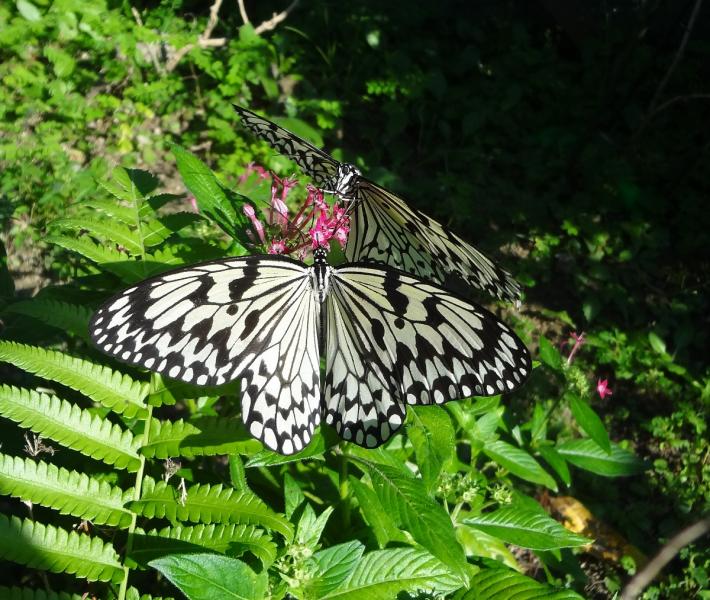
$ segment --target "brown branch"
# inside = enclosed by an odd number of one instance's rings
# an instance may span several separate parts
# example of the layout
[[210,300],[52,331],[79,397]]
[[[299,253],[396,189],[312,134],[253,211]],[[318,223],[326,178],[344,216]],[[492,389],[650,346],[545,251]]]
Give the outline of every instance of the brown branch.
[[621,596],[621,600],[635,600],[648,585],[673,558],[678,554],[683,547],[710,531],[710,516],[688,527],[673,537],[645,567],[633,577],[624,589]]
[[218,13],[221,7],[223,0],[215,0],[210,9],[210,13],[206,27],[195,43],[191,43],[179,49],[175,52],[167,63],[165,68],[168,73],[174,70],[182,58],[193,49],[196,47],[204,48],[209,47],[218,47],[227,44],[227,38],[211,38],[211,35],[218,22]]
[[273,13],[272,18],[263,22],[255,28],[255,33],[260,34],[274,29],[289,16],[293,9],[299,4],[299,0],[294,0],[285,10],[280,13]]
[[[260,34],[274,29],[289,16],[299,3],[300,0],[293,0],[293,2],[283,11],[279,13],[273,13],[271,18],[261,23],[254,29],[255,33]],[[250,24],[251,22],[246,11],[244,0],[237,0],[240,14],[244,24]]]
[[244,24],[250,24],[250,21],[246,12],[245,6],[244,4],[244,0],[237,0],[238,5],[240,14]]
[[683,37],[672,62],[663,78],[659,84],[646,112],[646,114],[634,137],[638,137],[644,130],[652,116],[657,112],[656,108],[661,96],[684,54],[688,42],[696,20],[700,10],[703,0],[696,0],[687,24]]

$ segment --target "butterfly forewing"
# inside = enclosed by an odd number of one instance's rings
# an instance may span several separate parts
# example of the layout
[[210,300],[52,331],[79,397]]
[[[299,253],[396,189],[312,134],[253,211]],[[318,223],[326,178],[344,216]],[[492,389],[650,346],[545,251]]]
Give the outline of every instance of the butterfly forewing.
[[266,119],[235,105],[235,109],[246,127],[281,153],[289,157],[320,187],[327,191],[354,190],[354,198],[349,194],[343,200],[356,202],[351,216],[346,255],[349,261],[378,261],[434,281],[467,296],[470,287],[504,300],[518,302],[520,298],[520,287],[513,277],[464,240],[445,229],[440,223],[420,212],[409,208],[401,198],[360,176],[351,182],[339,181],[338,177],[352,171],[313,145]]
[[328,155],[311,144],[272,122],[244,108],[233,105],[242,122],[253,134],[267,142],[280,153],[290,158],[311,178],[317,186],[327,189],[335,189],[339,163]]
[[342,437],[371,448],[385,442],[402,424],[406,404],[438,404],[475,395],[488,396],[514,390],[525,381],[531,370],[530,356],[523,343],[509,328],[488,311],[443,289],[397,270],[373,266],[351,265],[335,269],[327,309],[326,379],[324,391],[326,421],[334,425]]
[[218,385],[238,378],[242,380],[242,418],[252,434],[272,449],[285,453],[296,452],[307,444],[320,417],[319,404],[318,306],[311,292],[308,267],[285,257],[249,257],[215,261],[173,271],[143,282],[110,299],[91,317],[90,334],[99,348],[121,360],[197,385]]
[[495,297],[510,301],[519,301],[520,287],[513,277],[464,240],[444,228],[440,223],[420,212],[409,208],[403,200],[394,194],[361,177],[358,187],[358,201],[345,252],[347,258],[352,261],[373,260],[390,265],[464,293],[467,287],[472,287]]

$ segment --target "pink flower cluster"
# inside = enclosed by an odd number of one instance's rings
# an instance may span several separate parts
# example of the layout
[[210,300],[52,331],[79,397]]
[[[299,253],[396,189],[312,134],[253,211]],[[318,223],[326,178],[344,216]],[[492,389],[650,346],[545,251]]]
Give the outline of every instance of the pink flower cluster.
[[[253,231],[247,233],[258,248],[270,254],[287,254],[294,253],[301,259],[305,258],[308,251],[321,247],[328,248],[331,240],[335,239],[343,248],[346,243],[349,230],[349,217],[345,208],[338,205],[337,201],[331,206],[326,202],[322,191],[310,185],[307,186],[307,196],[302,206],[293,217],[290,216],[286,202],[288,195],[297,184],[296,179],[280,178],[272,173],[271,200],[260,220],[253,206],[247,204],[243,205],[243,212],[250,219]],[[246,173],[239,180],[243,183],[251,174],[256,173],[260,179],[266,179],[269,175],[261,166],[249,164]]]
[[[572,348],[567,358],[567,365],[571,364],[577,352],[586,341],[584,337],[584,331],[580,334],[573,332],[571,335],[573,342]],[[596,390],[602,400],[608,396],[611,396],[613,393],[611,389],[608,385],[608,380],[599,378],[596,386]]]

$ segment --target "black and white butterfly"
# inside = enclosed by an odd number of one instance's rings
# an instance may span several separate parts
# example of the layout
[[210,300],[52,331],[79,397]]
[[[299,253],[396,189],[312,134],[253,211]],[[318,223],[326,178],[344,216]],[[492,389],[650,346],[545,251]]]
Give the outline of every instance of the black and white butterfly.
[[504,300],[519,303],[521,289],[512,276],[472,246],[420,211],[410,208],[401,198],[364,177],[355,166],[337,161],[318,148],[272,122],[244,108],[234,105],[243,124],[257,136],[264,140],[280,153],[290,158],[322,189],[335,194],[345,201],[352,203],[353,211],[345,254],[349,261],[378,261],[459,291],[472,287]]
[[[434,284],[386,266],[354,263],[333,267],[327,264],[325,250],[317,249],[312,267],[286,256],[268,255],[221,259],[178,269],[137,284],[108,300],[94,314],[89,325],[92,340],[103,351],[119,359],[196,385],[217,385],[237,379],[241,380],[241,416],[250,433],[271,449],[286,455],[297,452],[307,445],[322,416],[344,439],[366,447],[375,447],[386,441],[404,423],[407,405],[438,404],[475,395],[486,396],[514,390],[524,382],[532,369],[528,350],[514,332],[485,309]],[[320,355],[325,355],[325,377],[321,380]]]

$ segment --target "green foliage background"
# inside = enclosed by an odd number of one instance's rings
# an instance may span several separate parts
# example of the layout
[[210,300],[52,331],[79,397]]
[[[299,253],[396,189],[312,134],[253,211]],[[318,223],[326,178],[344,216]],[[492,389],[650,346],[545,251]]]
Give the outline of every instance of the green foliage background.
[[[612,441],[648,461],[644,475],[619,481],[575,470],[570,494],[648,555],[681,527],[707,512],[710,497],[707,422],[710,382],[707,361],[710,218],[707,211],[709,149],[707,88],[710,22],[707,6],[701,10],[681,57],[677,53],[695,2],[576,3],[573,17],[554,3],[441,1],[412,9],[411,2],[301,2],[277,28],[257,35],[255,28],[287,3],[246,3],[252,25],[244,24],[235,4],[222,5],[210,35],[223,43],[199,46],[209,21],[209,4],[196,2],[128,3],[20,0],[0,6],[0,222],[16,291],[0,280],[3,312],[3,339],[60,349],[101,362],[80,336],[62,335],[14,306],[51,282],[43,298],[91,307],[126,278],[126,271],[94,266],[55,239],[67,220],[97,213],[115,190],[97,187],[119,164],[157,173],[166,193],[184,191],[169,144],[176,142],[205,161],[230,188],[251,160],[285,174],[293,167],[239,128],[231,102],[260,111],[347,160],[494,255],[528,287],[522,312],[509,315],[544,362],[524,392],[506,400],[506,412],[475,426],[479,442],[498,428],[506,441],[525,447],[544,422],[545,435],[564,445],[592,432],[579,424],[580,409],[571,396],[590,402]],[[648,593],[648,597],[687,597],[708,586],[708,548],[699,543],[686,549]],[[230,251],[229,242],[201,221],[160,249],[158,264],[203,260]],[[564,558],[549,577],[596,598],[611,594],[628,575],[617,565],[605,565],[597,588]],[[281,510],[284,471],[318,496],[321,480],[292,466],[268,468],[252,482],[273,509]],[[587,340],[570,371],[561,368],[571,331],[585,331]],[[1,421],[3,453],[21,446],[18,428]],[[0,374],[10,385],[42,385],[21,371],[4,366]],[[597,378],[609,379],[614,395],[600,400],[592,390]],[[26,576],[14,565],[2,562],[3,581]],[[1,500],[3,514],[24,515],[20,502]],[[326,547],[354,539],[326,529]],[[489,441],[486,456],[515,475],[515,470],[496,454]],[[188,402],[189,415],[210,416],[203,405]],[[502,475],[507,490],[535,493]],[[75,314],[64,325],[83,321]]]

